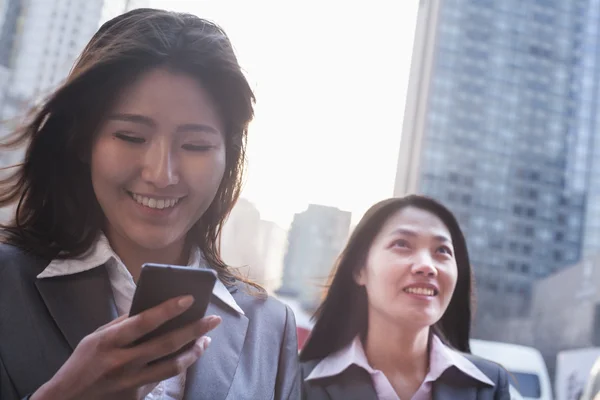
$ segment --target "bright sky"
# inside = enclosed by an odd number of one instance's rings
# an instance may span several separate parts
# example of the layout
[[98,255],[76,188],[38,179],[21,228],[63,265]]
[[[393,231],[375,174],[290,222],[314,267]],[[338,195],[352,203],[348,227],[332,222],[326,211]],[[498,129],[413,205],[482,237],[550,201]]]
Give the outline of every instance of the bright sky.
[[256,117],[250,128],[248,144],[248,174],[242,196],[253,202],[259,210],[263,219],[272,220],[287,229],[295,213],[304,211],[309,203],[328,205],[352,212],[354,224],[373,203],[392,196],[400,139],[418,4],[418,0],[379,0],[363,1],[322,0],[290,1],[262,0],[151,0],[151,7],[190,12],[221,24],[230,37],[257,97]]

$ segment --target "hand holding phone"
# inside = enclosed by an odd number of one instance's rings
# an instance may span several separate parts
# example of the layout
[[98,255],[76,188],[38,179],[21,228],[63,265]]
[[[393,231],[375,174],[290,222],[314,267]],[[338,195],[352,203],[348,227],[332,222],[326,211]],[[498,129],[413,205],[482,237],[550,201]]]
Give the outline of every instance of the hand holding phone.
[[101,327],[80,342],[73,353],[52,379],[45,384],[32,395],[32,400],[61,399],[73,399],[138,398],[145,385],[152,384],[182,373],[202,355],[210,342],[210,337],[203,336],[220,324],[221,320],[218,316],[204,317],[217,277],[214,270],[151,264],[144,264],[129,316],[123,316]]
[[182,314],[168,321],[136,342],[138,344],[185,326],[203,318],[212,296],[212,292],[218,276],[214,270],[207,268],[197,268],[156,264],[143,264],[141,272],[129,315],[133,316],[175,297],[190,295],[194,297],[194,304]]
[[[60,399],[69,400],[81,399],[92,400],[119,398],[140,398],[146,385],[162,381],[183,372],[200,358],[210,342],[204,335],[220,324],[221,320],[219,316],[209,316],[186,326],[136,345],[140,338],[145,337],[167,322],[181,315],[191,308],[194,302],[191,295],[172,299],[131,317],[125,315],[103,326],[82,339],[72,354],[54,376],[31,396],[32,400]],[[190,342],[193,347],[175,356],[171,356]]]

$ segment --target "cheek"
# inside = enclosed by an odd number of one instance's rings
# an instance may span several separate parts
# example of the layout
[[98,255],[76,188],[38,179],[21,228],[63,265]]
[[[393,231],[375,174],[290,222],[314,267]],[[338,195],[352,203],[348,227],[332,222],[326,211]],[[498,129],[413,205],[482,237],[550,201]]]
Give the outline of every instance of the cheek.
[[372,296],[384,298],[396,295],[400,286],[402,286],[402,282],[404,278],[406,268],[399,262],[397,258],[383,256],[373,260],[372,267],[368,269],[367,281],[368,281],[367,289]]
[[446,293],[445,300],[449,302],[456,288],[457,280],[458,276],[457,272],[456,267],[441,275],[440,277]]
[[223,178],[226,164],[224,151],[216,152],[210,157],[194,159],[189,160],[185,165],[184,169],[185,179],[186,184],[193,189],[196,194],[205,197],[210,197],[211,202],[216,193]]
[[94,146],[92,150],[90,162],[91,176],[93,186],[98,198],[104,197],[106,190],[113,186],[119,186],[124,184],[131,178],[134,163],[132,163],[131,156],[127,157],[121,155],[113,145],[109,139],[100,139]]

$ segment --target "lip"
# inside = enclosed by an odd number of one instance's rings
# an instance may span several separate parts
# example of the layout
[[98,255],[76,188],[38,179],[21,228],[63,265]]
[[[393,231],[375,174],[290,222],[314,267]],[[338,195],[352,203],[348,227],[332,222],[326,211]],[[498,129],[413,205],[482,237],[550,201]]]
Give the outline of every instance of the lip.
[[[439,295],[440,291],[438,286],[432,283],[419,282],[415,282],[406,286],[402,289],[403,292],[409,295],[421,298],[431,299],[436,297]],[[434,294],[433,296],[423,295],[414,293],[410,293],[405,290],[410,289],[411,288],[422,288],[429,289],[433,290]]]
[[130,196],[134,194],[139,196],[152,198],[159,199],[176,199],[180,200],[187,196],[184,195],[179,195],[175,194],[169,195],[164,195],[152,194],[141,192],[135,192],[127,190],[126,189],[127,194],[131,195]]
[[152,208],[139,203],[133,198],[133,192],[127,191],[126,192],[129,198],[138,212],[142,215],[146,217],[157,218],[164,218],[168,217],[178,210],[179,207],[184,200],[186,196],[181,197],[171,196],[165,196],[147,195],[139,193],[135,193],[136,195],[158,199],[170,199],[177,198],[178,200],[177,204],[171,207],[160,209],[156,208]]

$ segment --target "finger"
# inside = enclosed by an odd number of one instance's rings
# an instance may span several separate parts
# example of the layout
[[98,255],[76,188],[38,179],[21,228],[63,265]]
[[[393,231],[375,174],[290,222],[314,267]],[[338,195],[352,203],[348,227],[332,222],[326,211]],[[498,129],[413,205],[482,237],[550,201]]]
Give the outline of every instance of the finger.
[[141,313],[126,319],[120,324],[110,327],[111,341],[118,347],[125,347],[157,328],[169,320],[181,314],[185,311],[192,305],[194,300],[192,296],[183,296],[168,300],[155,307],[149,309]]
[[157,387],[160,382],[152,382],[152,383],[144,385],[138,389],[136,398],[139,399],[146,399],[147,396]]
[[220,316],[208,316],[184,327],[168,333],[130,349],[133,360],[132,364],[138,366],[142,366],[176,352],[189,343],[199,338],[214,329],[220,324],[221,320]]
[[100,327],[95,331],[98,332],[115,325],[123,321],[128,318],[128,315],[125,314]]
[[180,374],[184,372],[199,359],[208,347],[210,343],[210,337],[203,336],[195,342],[194,346],[177,357],[159,362],[143,368],[137,373],[129,378],[128,386],[133,387],[139,387],[151,382],[162,381]]

